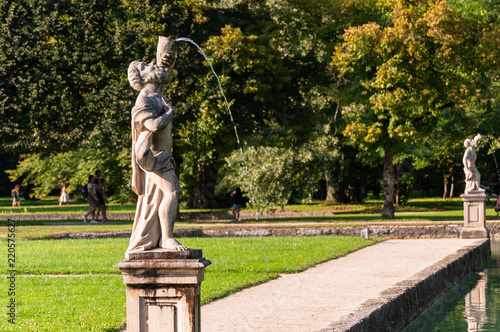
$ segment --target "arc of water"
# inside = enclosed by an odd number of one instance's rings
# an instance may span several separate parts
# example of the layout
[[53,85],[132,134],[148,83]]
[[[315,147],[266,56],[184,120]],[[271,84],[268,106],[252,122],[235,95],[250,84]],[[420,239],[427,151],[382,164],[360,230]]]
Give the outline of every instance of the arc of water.
[[[206,55],[199,45],[192,40],[184,37],[176,38],[174,42],[184,41],[190,43],[195,46],[205,59],[207,62],[212,72],[217,80],[220,92],[222,95],[228,112],[230,116],[231,123],[232,123],[237,142],[245,171],[245,175],[248,176],[248,169],[239,137],[237,127],[234,120],[229,104],[222,88],[222,85],[218,76],[212,66],[211,63]],[[252,183],[250,181],[250,191],[251,201],[254,205],[254,199]],[[259,212],[255,211],[255,219],[258,220],[258,213]]]

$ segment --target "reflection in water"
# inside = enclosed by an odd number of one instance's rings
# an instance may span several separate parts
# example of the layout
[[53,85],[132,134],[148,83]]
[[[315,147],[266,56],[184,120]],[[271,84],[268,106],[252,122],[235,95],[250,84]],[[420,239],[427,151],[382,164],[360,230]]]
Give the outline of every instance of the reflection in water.
[[464,278],[457,286],[452,289],[441,299],[409,326],[403,332],[425,332],[429,331],[458,332],[500,331],[500,240],[492,240],[491,243],[492,254],[491,259],[485,262],[483,271],[471,273]]
[[[404,330],[404,332],[425,332],[438,330],[439,331],[456,331],[467,332],[468,330],[467,323],[463,315],[465,311],[465,307],[464,298],[474,289],[481,277],[476,273],[470,273],[456,286],[448,292],[436,303],[428,310],[423,313],[420,317]],[[451,322],[451,326],[443,321],[448,317],[455,317]],[[442,326],[444,322],[446,326]]]
[[486,290],[488,279],[487,269],[483,271],[478,273],[482,278],[478,281],[476,287],[469,292],[465,297],[465,309],[463,314],[466,319],[468,327],[467,332],[476,332],[481,331],[483,325],[487,323],[486,300]]

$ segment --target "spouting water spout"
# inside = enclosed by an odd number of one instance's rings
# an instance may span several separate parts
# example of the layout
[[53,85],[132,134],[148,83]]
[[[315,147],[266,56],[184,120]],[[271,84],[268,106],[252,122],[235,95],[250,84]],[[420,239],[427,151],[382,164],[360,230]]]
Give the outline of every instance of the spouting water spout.
[[[245,158],[243,152],[236,125],[228,102],[226,96],[223,91],[221,83],[219,78],[212,66],[208,58],[204,52],[199,45],[192,40],[184,37],[180,37],[175,39],[175,43],[176,42],[184,41],[190,43],[196,47],[202,55],[207,62],[212,72],[216,78],[218,83],[219,89],[224,99],[225,104],[231,120],[241,156],[244,165],[245,173],[248,177],[248,166],[246,165]],[[254,197],[253,192],[252,183],[250,183],[250,193],[252,205],[254,202]],[[255,215],[255,219],[258,220],[258,213],[256,209]]]

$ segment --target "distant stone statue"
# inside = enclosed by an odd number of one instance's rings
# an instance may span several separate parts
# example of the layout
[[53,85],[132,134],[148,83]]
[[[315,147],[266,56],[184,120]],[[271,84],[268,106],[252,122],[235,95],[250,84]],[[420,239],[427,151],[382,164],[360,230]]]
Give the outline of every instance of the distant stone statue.
[[172,41],[167,38],[160,37],[156,64],[147,64],[143,62],[135,61],[130,64],[128,71],[128,78],[132,87],[140,92],[132,111],[132,189],[138,196],[136,212],[130,242],[126,255],[130,252],[145,251],[159,248],[178,251],[190,249],[173,238],[174,222],[176,217],[180,187],[178,179],[175,173],[175,162],[170,153],[173,145],[172,132],[172,119],[174,115],[174,108],[165,98],[162,94],[163,89],[170,77],[174,60],[174,56],[171,52]]
[[480,174],[476,167],[475,163],[477,158],[476,152],[473,149],[477,147],[478,141],[483,137],[479,134],[472,139],[466,139],[464,142],[464,146],[466,150],[463,156],[463,163],[464,167],[465,179],[466,183],[465,194],[468,194],[474,191],[484,191],[480,187]]

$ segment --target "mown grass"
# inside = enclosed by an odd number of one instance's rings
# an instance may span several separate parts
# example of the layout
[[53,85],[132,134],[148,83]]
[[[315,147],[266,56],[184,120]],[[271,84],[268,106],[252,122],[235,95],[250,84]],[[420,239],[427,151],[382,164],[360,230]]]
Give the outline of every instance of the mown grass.
[[[83,213],[87,211],[88,205],[86,201],[74,201],[70,202],[69,206],[65,205],[59,206],[57,200],[52,197],[42,200],[44,201],[30,200],[22,200],[22,207],[12,207],[12,203],[10,199],[0,198],[0,214],[52,214],[75,213]],[[128,213],[135,213],[135,204],[109,204],[109,212]]]
[[[16,242],[16,267],[18,271],[16,282],[17,321],[15,325],[8,323],[5,314],[0,321],[0,331],[113,331],[121,329],[126,319],[125,304],[125,288],[119,271],[113,266],[122,260],[129,239],[95,239],[91,240],[20,240]],[[193,248],[202,248],[205,257],[213,262],[207,269],[202,287],[202,302],[205,303],[250,286],[277,278],[280,273],[291,273],[298,272],[324,261],[343,256],[350,252],[375,243],[382,240],[343,237],[302,237],[298,238],[185,238],[180,241]],[[5,291],[0,292],[0,305],[5,311],[9,298],[7,293],[8,279],[3,277],[0,285]],[[0,260],[1,271],[7,271],[6,260]]]
[[[37,239],[50,239],[56,237],[60,237],[67,234],[74,234],[91,232],[96,233],[118,232],[125,231],[131,231],[132,227],[132,222],[128,222],[123,224],[89,224],[74,226],[76,225],[60,225],[54,226],[32,225],[28,222],[26,225],[24,221],[16,221],[16,237],[19,239],[26,239],[30,240]],[[7,226],[7,222],[2,222],[0,225],[0,243],[7,240],[8,229]],[[181,225],[173,227],[176,230],[181,229],[200,228],[195,225]]]
[[[15,324],[8,323],[6,315],[2,313],[0,324],[0,331],[117,331],[124,327],[124,317],[126,317],[125,288],[121,275],[109,276],[88,276],[59,277],[43,276],[17,276],[16,281],[16,300],[17,318]],[[4,311],[8,300],[1,293],[0,302]],[[7,278],[2,278],[1,289],[7,289]]]
[[[257,238],[182,238],[180,242],[193,248],[202,248],[205,256],[212,261],[212,268],[224,272],[249,272],[292,273],[301,271],[322,261],[344,255],[354,247],[359,245],[363,246],[375,243],[377,239],[364,240],[360,238],[342,237],[269,237]],[[17,240],[16,245],[16,268],[19,274],[116,274],[121,273],[113,266],[123,259],[129,240],[128,238],[104,238],[100,239],[29,240]],[[5,272],[8,268],[6,259],[0,261],[0,269]]]
[[[87,205],[85,201],[80,201],[70,202],[69,206],[64,205],[60,207],[56,197],[47,197],[43,201],[31,200],[22,200],[22,207],[16,207],[12,208],[10,198],[0,198],[0,214],[15,214],[24,213],[28,214],[39,213],[84,213],[87,209]],[[366,199],[363,204],[325,204],[320,201],[315,201],[311,204],[298,204],[288,205],[282,210],[277,211],[285,212],[289,211],[304,212],[343,213],[380,213],[381,207],[383,203],[381,199]],[[460,198],[454,198],[450,200],[444,200],[440,198],[417,198],[410,199],[406,205],[396,207],[396,212],[422,212],[429,211],[462,210],[462,202]],[[109,204],[109,212],[131,213],[135,213],[135,204]],[[230,209],[213,209],[195,210],[181,209],[181,213],[194,212],[220,212],[227,211]],[[251,209],[243,209],[246,211],[254,211]],[[491,204],[495,204],[492,200]]]
[[[317,227],[319,223],[323,226],[338,226],[351,227],[373,225],[392,225],[400,223],[407,225],[416,225],[424,223],[431,224],[442,224],[448,222],[462,223],[463,219],[463,210],[453,210],[449,211],[420,213],[398,212],[394,218],[390,219],[381,218],[380,214],[342,214],[326,216],[294,217],[257,220],[253,219],[230,223],[212,220],[207,223],[185,220],[176,222],[175,230],[182,229],[201,228],[206,229],[252,227],[267,227],[267,223],[271,227],[293,227],[293,223],[299,223],[301,227]],[[112,224],[97,224],[57,225],[57,223],[64,223],[70,220],[51,221],[17,221],[16,233],[18,238],[36,239],[47,238],[63,234],[87,232],[99,232],[130,231],[132,227],[132,221],[113,222]],[[486,219],[490,222],[499,222],[499,217],[493,209],[486,209]],[[0,242],[7,239],[7,221],[0,221]],[[51,222],[52,226],[43,226],[43,224]]]

